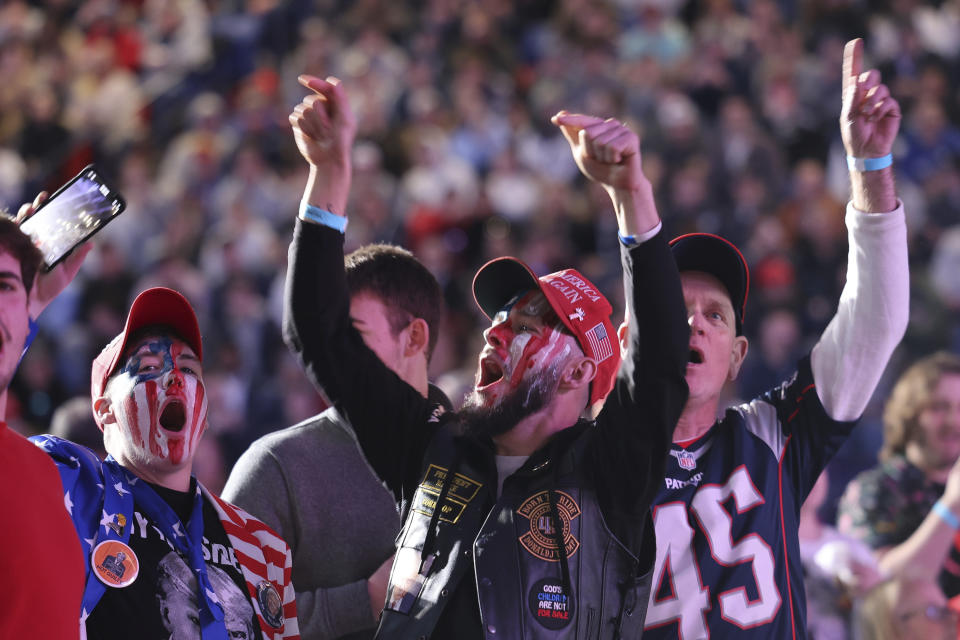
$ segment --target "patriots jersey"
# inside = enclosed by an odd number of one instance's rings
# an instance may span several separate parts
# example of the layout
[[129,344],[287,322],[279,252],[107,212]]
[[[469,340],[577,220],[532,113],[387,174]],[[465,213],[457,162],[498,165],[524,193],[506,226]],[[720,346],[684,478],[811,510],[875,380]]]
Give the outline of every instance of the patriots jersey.
[[801,505],[831,456],[839,449],[855,424],[831,420],[820,403],[806,356],[793,378],[750,402],[731,408],[709,431],[693,442],[672,445],[664,481],[652,509],[656,532],[657,555],[643,639],[806,639],[806,603],[797,532]]

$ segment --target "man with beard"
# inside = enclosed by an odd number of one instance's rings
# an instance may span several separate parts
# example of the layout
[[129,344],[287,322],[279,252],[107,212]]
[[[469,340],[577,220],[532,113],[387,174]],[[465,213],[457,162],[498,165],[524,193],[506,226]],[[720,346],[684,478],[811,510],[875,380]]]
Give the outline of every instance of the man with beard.
[[441,413],[381,362],[351,324],[343,263],[343,235],[355,121],[339,80],[302,76],[300,81],[313,91],[289,116],[299,149],[311,168],[290,250],[283,334],[313,380],[352,424],[369,463],[397,496],[404,520],[377,636],[387,638],[440,638],[637,637],[641,634],[654,550],[648,506],[660,483],[674,424],[688,393],[683,379],[688,339],[676,266],[661,232],[650,185],[641,171],[638,137],[620,122],[561,112],[553,119],[567,138],[582,173],[608,190],[618,219],[628,306],[643,305],[642,319],[631,328],[625,362],[619,366],[608,300],[574,268],[538,277],[518,259],[502,258],[486,264],[473,279],[475,300],[492,322],[486,332],[474,388],[460,413]]
[[[94,418],[103,432],[107,460],[101,461],[90,449],[48,435],[32,439],[53,458],[60,473],[66,505],[86,556],[86,581],[78,623],[87,638],[169,639],[169,617],[163,596],[163,560],[173,552],[189,567],[192,577],[191,604],[197,614],[186,616],[193,638],[225,640],[232,635],[236,615],[245,615],[257,638],[268,640],[299,638],[293,587],[290,581],[291,558],[286,544],[267,525],[205,490],[191,474],[197,445],[207,426],[207,403],[202,374],[202,345],[197,319],[188,301],[176,291],[161,287],[144,290],[132,303],[123,332],[111,341],[94,360],[90,379]],[[213,576],[225,571],[236,589],[226,590]],[[227,591],[243,593],[246,601],[239,610]]]

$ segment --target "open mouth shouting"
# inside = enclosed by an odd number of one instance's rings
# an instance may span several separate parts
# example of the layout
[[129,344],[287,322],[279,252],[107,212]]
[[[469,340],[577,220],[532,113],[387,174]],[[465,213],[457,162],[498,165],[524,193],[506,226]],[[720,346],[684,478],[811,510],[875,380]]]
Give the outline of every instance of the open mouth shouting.
[[494,357],[489,355],[481,357],[479,369],[475,386],[475,391],[483,391],[497,384],[505,378],[505,371],[503,365]]
[[170,399],[163,408],[159,417],[159,423],[162,428],[171,432],[178,433],[182,431],[186,422],[186,406],[180,399]]
[[688,365],[694,365],[703,364],[704,360],[704,355],[702,349],[695,347],[690,347],[689,355],[688,360]]

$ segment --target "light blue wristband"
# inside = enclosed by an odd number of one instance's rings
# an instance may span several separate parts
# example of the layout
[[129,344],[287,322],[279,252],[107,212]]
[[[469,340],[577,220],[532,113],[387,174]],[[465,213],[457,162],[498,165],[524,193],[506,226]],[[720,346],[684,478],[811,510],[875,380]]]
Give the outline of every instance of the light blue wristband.
[[945,504],[938,500],[931,510],[954,530],[960,529],[960,519]]
[[635,235],[624,235],[618,230],[618,238],[622,245],[628,247],[637,246],[638,242]]
[[856,158],[851,156],[847,156],[848,170],[854,170],[863,172],[880,170],[891,166],[893,162],[892,154],[888,154],[877,158]]
[[334,229],[344,234],[348,221],[346,217],[337,215],[315,206],[302,202],[301,203],[299,215],[302,219]]

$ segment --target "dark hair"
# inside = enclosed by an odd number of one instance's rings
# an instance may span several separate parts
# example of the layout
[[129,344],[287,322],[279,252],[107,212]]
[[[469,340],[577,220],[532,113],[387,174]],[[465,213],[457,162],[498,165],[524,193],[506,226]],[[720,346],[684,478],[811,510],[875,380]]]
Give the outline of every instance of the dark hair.
[[443,311],[443,301],[439,284],[436,279],[410,251],[398,246],[377,243],[363,246],[345,257],[346,282],[351,296],[361,293],[368,293],[379,299],[386,307],[391,330],[396,337],[415,318],[422,318],[428,326],[429,336],[427,359],[431,357],[439,335],[439,326]]
[[22,231],[12,216],[5,212],[0,212],[0,249],[12,255],[20,264],[22,281],[27,294],[31,291],[34,279],[43,259],[42,253],[33,243],[29,236]]
[[929,406],[931,396],[943,377],[949,375],[960,375],[960,357],[948,352],[940,351],[919,360],[906,370],[897,381],[886,404],[883,416],[884,430],[884,440],[880,455],[881,460],[888,460],[891,456],[904,453],[908,442],[917,439],[918,435],[920,413]]

